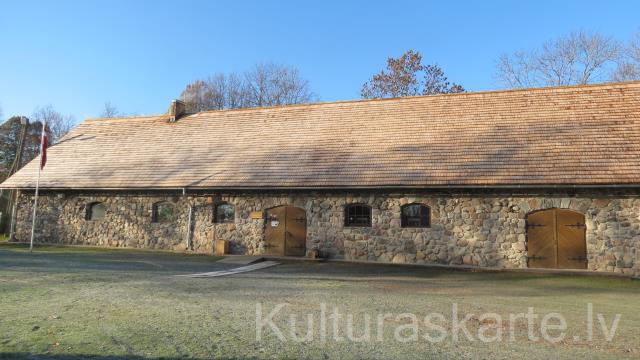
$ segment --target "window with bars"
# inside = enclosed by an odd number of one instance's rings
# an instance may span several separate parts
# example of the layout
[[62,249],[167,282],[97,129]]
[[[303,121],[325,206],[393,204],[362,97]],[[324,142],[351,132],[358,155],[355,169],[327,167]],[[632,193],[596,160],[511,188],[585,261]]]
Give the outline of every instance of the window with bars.
[[367,205],[363,204],[350,204],[345,207],[345,226],[358,227],[371,227],[371,207]]
[[410,204],[402,206],[401,211],[401,227],[425,228],[430,227],[430,207],[422,204]]
[[152,222],[157,223],[163,223],[172,222],[174,219],[174,205],[166,201],[161,201],[153,204],[152,211]]
[[215,223],[233,223],[235,218],[235,206],[231,204],[226,203],[222,203],[215,206],[214,213],[214,219]]

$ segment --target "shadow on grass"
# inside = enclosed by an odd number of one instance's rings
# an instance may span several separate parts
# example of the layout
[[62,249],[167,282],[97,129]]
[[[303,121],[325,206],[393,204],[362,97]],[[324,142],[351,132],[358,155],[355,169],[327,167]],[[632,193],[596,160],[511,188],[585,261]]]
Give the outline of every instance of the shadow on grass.
[[228,264],[223,264],[216,262],[221,258],[202,254],[185,254],[162,251],[157,251],[130,249],[77,248],[71,247],[49,246],[36,247],[33,252],[28,252],[28,246],[17,244],[2,244],[0,248],[0,269],[9,270],[55,273],[71,273],[89,270],[133,273],[156,272],[181,273],[192,271],[225,269],[233,266]]
[[[170,256],[204,258],[219,260],[221,257],[203,253],[182,252],[158,249],[149,249],[125,247],[104,247],[94,246],[45,244],[35,244],[33,252],[58,253],[66,253],[70,254],[77,253],[96,253],[108,255],[120,255],[124,254],[135,255],[149,255]],[[12,243],[8,242],[0,242],[0,250],[12,250],[28,252],[29,248],[29,244],[23,243]]]

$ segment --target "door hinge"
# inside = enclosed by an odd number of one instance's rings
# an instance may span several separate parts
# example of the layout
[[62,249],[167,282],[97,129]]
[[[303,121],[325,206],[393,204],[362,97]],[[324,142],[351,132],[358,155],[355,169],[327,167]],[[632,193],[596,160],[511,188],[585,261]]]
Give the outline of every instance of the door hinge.
[[530,223],[526,223],[526,229],[528,229],[534,227],[544,227],[548,225],[540,224]]
[[583,223],[578,222],[575,224],[565,224],[565,226],[569,227],[584,228],[587,226]]
[[543,256],[538,256],[532,255],[527,257],[529,261],[530,260],[542,260],[548,258]]
[[571,261],[587,261],[587,258],[584,256],[578,256],[576,257],[568,257],[567,259]]

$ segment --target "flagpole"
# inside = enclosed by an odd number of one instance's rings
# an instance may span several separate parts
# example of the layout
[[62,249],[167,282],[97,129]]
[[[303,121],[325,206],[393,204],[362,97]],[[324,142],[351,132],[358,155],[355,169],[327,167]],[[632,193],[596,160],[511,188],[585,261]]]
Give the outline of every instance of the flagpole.
[[40,153],[39,157],[37,179],[36,184],[34,204],[33,208],[32,225],[29,251],[32,252],[34,240],[35,227],[39,189],[40,175],[42,167],[42,160],[44,140],[46,126],[46,122],[43,121],[43,125],[41,137],[40,149]]

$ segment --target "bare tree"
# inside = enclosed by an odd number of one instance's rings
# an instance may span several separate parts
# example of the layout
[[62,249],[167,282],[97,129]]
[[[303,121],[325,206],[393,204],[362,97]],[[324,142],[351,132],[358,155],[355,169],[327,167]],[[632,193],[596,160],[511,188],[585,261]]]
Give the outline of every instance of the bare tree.
[[210,110],[236,108],[270,106],[305,103],[313,101],[316,97],[311,91],[307,80],[303,79],[296,68],[270,63],[256,64],[251,70],[241,75],[233,73],[227,75],[219,73],[202,80],[197,80],[187,85],[180,97],[186,103],[188,111],[194,112]]
[[225,87],[226,100],[225,107],[233,109],[234,108],[242,108],[247,107],[246,91],[244,82],[239,75],[235,73],[232,73],[226,76],[226,89]]
[[628,47],[628,54],[631,59],[637,63],[640,64],[640,31],[638,31],[634,36],[630,42],[629,46]]
[[32,121],[41,123],[45,122],[52,136],[51,143],[54,144],[66,134],[70,130],[75,126],[75,119],[71,116],[64,116],[60,113],[54,110],[51,104],[36,109],[31,118]]
[[298,70],[292,67],[288,67],[272,63],[262,63],[254,65],[254,68],[245,74],[245,94],[247,103],[246,105],[250,107],[273,106],[310,102],[314,97],[313,93],[310,91],[309,82],[301,77]]
[[104,104],[104,108],[100,116],[104,118],[113,118],[121,115],[116,106],[111,103],[109,101]]
[[623,46],[613,38],[596,33],[589,33],[581,31],[544,43],[541,48],[527,52],[516,52],[511,55],[502,55],[498,61],[496,74],[496,78],[501,85],[511,88],[517,88],[539,86],[559,86],[579,84],[585,84],[609,80],[623,54]]
[[640,80],[640,65],[630,62],[623,62],[618,65],[616,71],[612,75],[612,80],[618,82],[631,81],[636,80]]
[[526,87],[533,87],[536,83],[536,61],[533,53],[520,52],[516,52],[512,55],[503,54],[498,60],[496,77],[504,86],[513,88]]
[[614,73],[612,77],[614,81],[625,81],[640,80],[640,31],[633,36],[624,52],[624,58]]
[[464,92],[464,88],[460,85],[449,82],[442,69],[437,65],[422,65],[422,55],[418,52],[410,49],[398,58],[387,58],[387,68],[376,74],[367,82],[362,86],[361,95],[364,98],[381,98],[436,94]]
[[226,108],[225,103],[226,76],[223,74],[216,74],[204,80],[197,80],[187,86],[181,95],[181,99],[187,104],[187,111],[194,112]]
[[210,93],[208,90],[208,84],[203,80],[197,80],[192,83],[188,84],[182,92],[180,97],[185,103],[188,111],[195,112],[202,111],[215,108],[210,105],[214,102],[209,99]]

